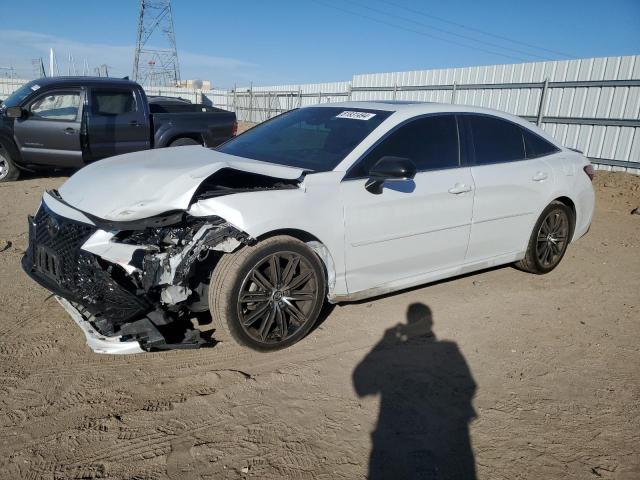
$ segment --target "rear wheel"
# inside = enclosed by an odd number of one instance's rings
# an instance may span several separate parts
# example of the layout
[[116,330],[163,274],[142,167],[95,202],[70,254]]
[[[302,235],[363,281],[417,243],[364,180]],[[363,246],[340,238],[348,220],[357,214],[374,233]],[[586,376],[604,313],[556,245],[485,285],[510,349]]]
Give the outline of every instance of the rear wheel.
[[538,274],[548,273],[560,263],[565,253],[573,231],[573,213],[570,208],[560,202],[554,201],[543,211],[533,230],[524,259],[516,263],[516,267],[528,272]]
[[170,147],[182,146],[195,145],[200,145],[201,143],[194,139],[186,137],[182,137],[184,138],[179,138],[171,142]]
[[232,339],[239,344],[260,351],[276,350],[290,346],[305,336],[314,325],[320,313],[326,293],[326,285],[323,265],[317,255],[302,242],[290,236],[277,236],[223,256],[212,274],[209,291],[209,304],[216,330],[214,336],[220,340]]
[[16,166],[11,157],[8,151],[0,145],[0,182],[6,182],[13,181],[18,179],[20,175],[20,170]]

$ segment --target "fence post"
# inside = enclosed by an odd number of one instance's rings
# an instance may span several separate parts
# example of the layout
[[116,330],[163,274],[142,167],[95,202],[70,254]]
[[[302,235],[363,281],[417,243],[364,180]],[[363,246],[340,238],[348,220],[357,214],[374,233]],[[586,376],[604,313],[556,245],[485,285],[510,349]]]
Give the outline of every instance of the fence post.
[[298,108],[301,108],[302,106],[302,91],[301,87],[299,87],[298,94]]
[[252,81],[250,85],[249,98],[249,111],[248,116],[249,114],[249,122],[253,122],[253,92]]
[[454,104],[456,103],[457,83],[457,82],[454,81],[453,84],[452,92],[451,103]]
[[[236,117],[238,116],[237,101],[236,94],[237,90],[237,86],[238,85],[234,84],[233,95],[232,100],[233,110],[235,114],[236,112]],[[228,100],[228,95],[227,97],[227,102]]]
[[320,90],[318,93],[318,104],[322,103],[321,102],[321,99],[322,93]]
[[536,125],[540,127],[544,117],[544,110],[546,103],[546,99],[548,92],[548,85],[549,81],[547,77],[543,83],[541,97],[537,117]]
[[268,120],[271,116],[271,92],[269,91],[266,93],[268,94],[267,101],[268,102],[267,109],[267,114],[265,120]]
[[393,100],[396,100],[397,90],[397,85],[398,84],[394,83],[393,94]]
[[352,95],[352,90],[351,83],[349,83],[349,85],[347,87],[347,96],[349,101],[351,101]]

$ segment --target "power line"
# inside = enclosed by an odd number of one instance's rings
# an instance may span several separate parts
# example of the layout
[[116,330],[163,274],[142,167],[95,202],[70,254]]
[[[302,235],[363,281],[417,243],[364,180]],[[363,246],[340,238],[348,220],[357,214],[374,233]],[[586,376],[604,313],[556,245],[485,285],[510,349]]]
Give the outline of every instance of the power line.
[[525,58],[515,56],[490,50],[449,39],[441,37],[419,30],[403,26],[360,13],[318,0],[313,0],[314,2],[323,6],[335,9],[358,17],[363,18],[398,29],[414,33],[434,39],[479,51],[493,55],[511,59],[511,60],[526,61]]
[[484,31],[480,29],[456,22],[431,14],[418,10],[387,0],[376,0],[380,3],[383,3],[397,7],[418,15],[433,19],[464,29],[502,40],[528,47],[536,50],[543,51],[569,58],[577,58],[573,55],[555,50],[549,49],[511,38]]
[[474,42],[524,55],[545,60],[548,58],[536,54],[502,45],[472,37],[467,35],[456,33],[446,29],[431,25],[399,15],[382,10],[366,5],[364,5],[359,2],[351,0],[346,0],[347,2],[358,6],[384,15],[393,17],[403,21],[411,23],[446,34]]

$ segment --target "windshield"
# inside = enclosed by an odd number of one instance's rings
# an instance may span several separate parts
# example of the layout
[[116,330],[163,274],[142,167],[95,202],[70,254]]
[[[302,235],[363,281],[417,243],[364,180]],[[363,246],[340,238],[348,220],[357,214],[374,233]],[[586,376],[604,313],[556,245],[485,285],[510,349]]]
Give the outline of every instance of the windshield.
[[39,86],[33,82],[29,82],[16,90],[2,102],[2,108],[17,106],[30,94],[39,89]]
[[311,107],[296,110],[283,114],[256,127],[222,145],[218,150],[227,154],[315,171],[329,171],[336,167],[352,150],[393,112],[346,107]]

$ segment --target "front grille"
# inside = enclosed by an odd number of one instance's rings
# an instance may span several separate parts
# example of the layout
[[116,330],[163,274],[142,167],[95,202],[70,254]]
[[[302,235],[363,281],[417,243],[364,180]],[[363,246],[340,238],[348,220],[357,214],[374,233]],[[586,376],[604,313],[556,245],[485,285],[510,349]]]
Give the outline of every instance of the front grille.
[[146,298],[136,295],[135,288],[130,285],[122,285],[112,277],[111,272],[121,267],[99,262],[96,256],[88,252],[81,250],[82,246],[97,229],[95,226],[81,223],[56,215],[43,204],[31,222],[30,230],[29,249],[25,257],[30,274],[41,284],[55,293],[82,305],[97,318],[102,318],[113,324],[120,324],[141,315],[151,307]]
[[[64,283],[72,282],[73,273],[77,265],[80,248],[96,230],[94,226],[69,220],[56,215],[43,205],[37,213],[34,220],[35,228],[33,242],[36,249],[44,247],[45,250],[56,256],[59,263],[59,270],[55,276],[60,281]],[[34,252],[35,256],[34,260],[38,261],[38,252]]]

